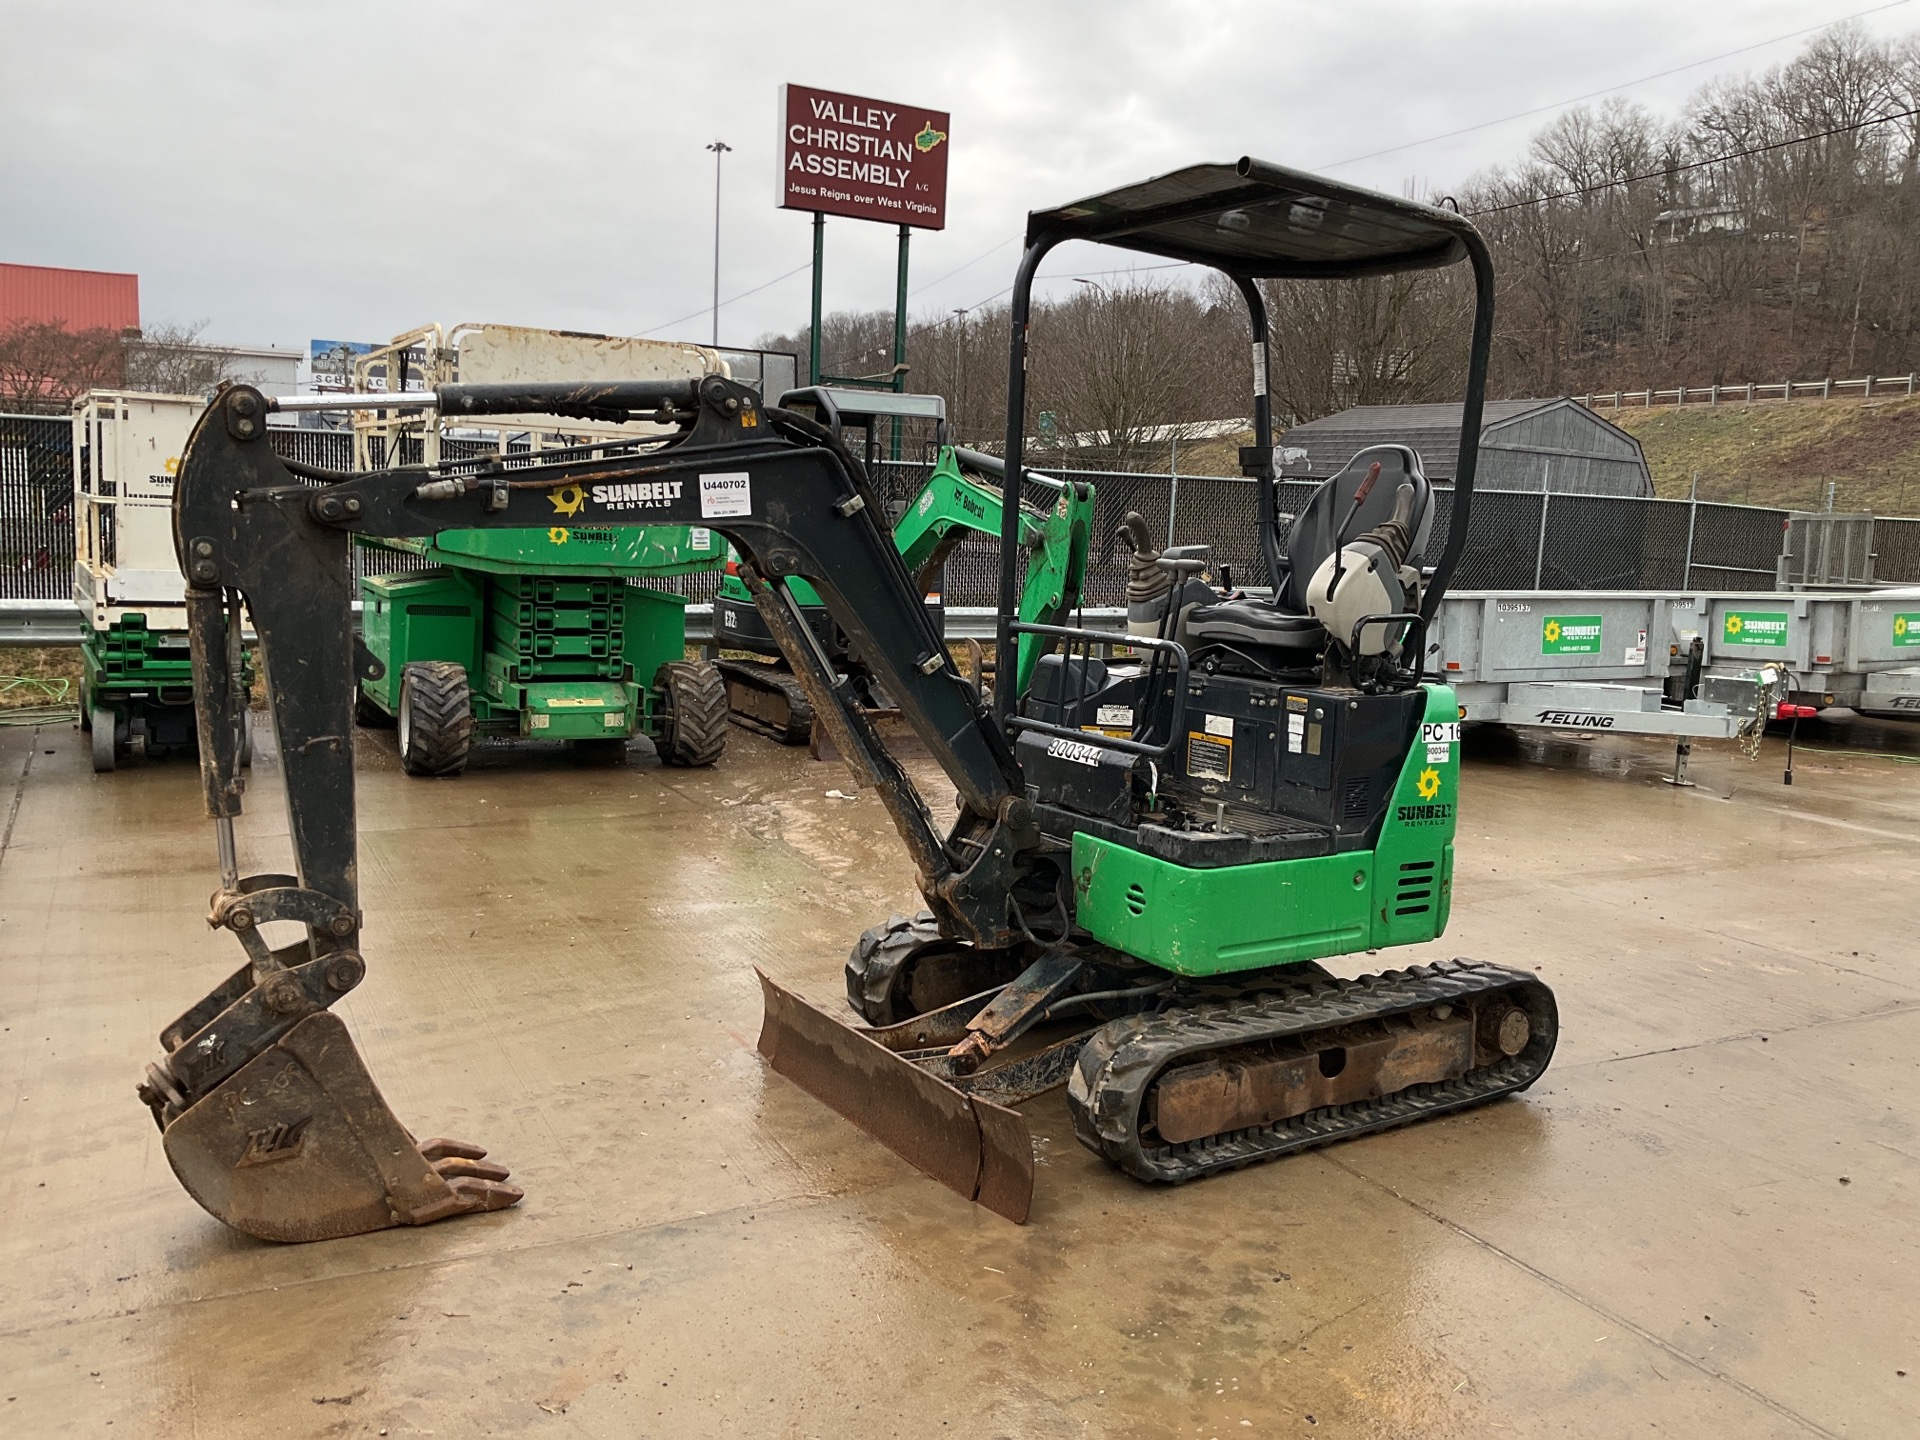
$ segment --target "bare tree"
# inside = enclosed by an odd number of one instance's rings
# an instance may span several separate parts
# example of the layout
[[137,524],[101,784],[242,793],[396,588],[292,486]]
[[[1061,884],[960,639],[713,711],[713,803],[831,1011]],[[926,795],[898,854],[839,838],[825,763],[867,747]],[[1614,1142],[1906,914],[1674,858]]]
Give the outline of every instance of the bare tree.
[[73,332],[56,323],[19,323],[0,333],[0,400],[13,409],[64,412],[73,397],[91,388],[113,388],[123,383],[125,362],[121,336],[115,331],[102,328]]
[[[1470,291],[1444,272],[1400,275],[1332,282],[1270,281],[1264,287],[1271,335],[1269,377],[1275,411],[1281,424],[1294,424],[1356,405],[1407,403],[1454,398],[1458,393],[1470,323]],[[1213,288],[1224,310],[1238,314],[1239,297],[1223,278]]]
[[204,321],[189,324],[162,324],[127,342],[125,384],[128,389],[178,395],[204,395],[216,389],[223,383],[241,378],[233,353],[203,341]]
[[1065,300],[1040,307],[1031,329],[1032,373],[1030,426],[1041,411],[1051,411],[1060,449],[1080,452],[1079,463],[1097,459],[1120,471],[1141,468],[1165,455],[1169,442],[1196,439],[1214,419],[1245,416],[1245,399],[1225,401],[1221,371],[1233,361],[1226,343],[1232,333],[1221,314],[1198,293],[1174,285],[1132,278],[1111,286],[1091,284]]
[[[1852,25],[1821,31],[1796,58],[1763,74],[1711,81],[1672,119],[1618,98],[1563,114],[1536,134],[1517,163],[1473,177],[1455,193],[1494,249],[1498,285],[1491,394],[1513,396],[1920,371],[1920,115],[1920,38],[1885,42]],[[1230,287],[1192,289],[1131,282],[1036,304],[1031,333],[1029,433],[1045,411],[1080,463],[1161,464],[1168,438],[1246,414],[1245,315]],[[1326,284],[1269,283],[1265,288],[1273,329],[1270,381],[1280,418],[1297,421],[1351,406],[1455,397],[1473,308],[1466,276],[1451,271]],[[1007,311],[997,304],[920,320],[909,329],[908,388],[946,395],[956,433],[973,444],[996,445],[1003,433]],[[822,327],[830,373],[884,375],[891,365],[891,312],[831,315]],[[806,333],[762,342],[805,353]]]

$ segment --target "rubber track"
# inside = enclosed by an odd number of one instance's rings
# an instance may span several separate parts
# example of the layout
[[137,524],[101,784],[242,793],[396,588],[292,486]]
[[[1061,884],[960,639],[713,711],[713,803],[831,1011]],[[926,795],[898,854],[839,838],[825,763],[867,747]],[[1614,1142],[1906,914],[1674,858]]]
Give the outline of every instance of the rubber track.
[[913,1017],[898,1012],[905,998],[895,993],[898,972],[918,949],[939,942],[942,938],[932,912],[924,909],[911,917],[893,915],[885,925],[873,927],[863,933],[851,952],[844,971],[849,1004],[871,1026],[887,1026]]
[[[1177,1183],[1461,1109],[1528,1088],[1544,1072],[1557,1040],[1557,1011],[1551,991],[1531,973],[1477,962],[1458,960],[1153,1015],[1129,1017],[1105,1025],[1086,1043],[1069,1082],[1069,1107],[1077,1137],[1088,1147],[1137,1179]],[[1471,1000],[1510,990],[1528,1013],[1534,1033],[1521,1054],[1448,1081],[1413,1086],[1379,1099],[1311,1111],[1273,1123],[1173,1145],[1146,1147],[1139,1129],[1151,1084],[1172,1064],[1204,1058],[1207,1053],[1274,1038],[1291,1038],[1448,1002]]]
[[412,759],[402,755],[403,768],[413,775],[444,776],[460,773],[468,760],[474,725],[470,690],[464,668],[457,663],[440,661],[408,662],[403,672],[406,704],[410,698],[413,710],[409,718],[409,731],[415,753]]
[[731,723],[769,737],[784,745],[799,746],[809,744],[814,720],[811,702],[798,678],[780,667],[749,662],[719,661],[716,666],[724,677],[765,693],[778,695],[787,703],[788,719],[784,726],[770,724],[742,711],[731,711]]
[[726,686],[719,671],[709,662],[681,661],[662,665],[659,680],[668,693],[671,724],[669,743],[661,758],[675,766],[703,766],[712,764],[724,753],[729,723],[729,711]]

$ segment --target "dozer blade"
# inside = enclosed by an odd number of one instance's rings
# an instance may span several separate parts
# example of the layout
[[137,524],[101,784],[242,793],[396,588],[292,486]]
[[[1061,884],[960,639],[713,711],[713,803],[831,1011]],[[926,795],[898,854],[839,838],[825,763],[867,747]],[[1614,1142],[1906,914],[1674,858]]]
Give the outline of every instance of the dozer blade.
[[390,1112],[341,1021],[328,1011],[308,1016],[165,1126],[163,1145],[169,1161],[184,1187],[206,1210],[230,1226],[262,1239],[293,1242],[320,1240],[510,1206],[523,1198],[503,1167],[485,1161],[483,1148],[443,1139],[418,1143]]
[[1025,1119],[1018,1112],[965,1094],[782,988],[758,970],[766,1005],[758,1048],[775,1069],[925,1173],[972,1201],[1019,1224],[1028,1219],[1033,1189],[1033,1150]]

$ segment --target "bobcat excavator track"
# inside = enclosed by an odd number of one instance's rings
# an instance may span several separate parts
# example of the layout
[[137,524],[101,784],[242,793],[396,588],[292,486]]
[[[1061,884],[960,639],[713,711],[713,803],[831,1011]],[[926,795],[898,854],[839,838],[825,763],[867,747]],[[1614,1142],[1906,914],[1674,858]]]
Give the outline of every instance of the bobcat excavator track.
[[1089,1148],[1139,1180],[1176,1183],[1466,1108],[1525,1089],[1545,1070],[1557,1038],[1557,1011],[1550,990],[1527,972],[1459,960],[1342,981],[1313,965],[1216,980],[1101,992],[1109,1004],[1156,1006],[1076,1033],[1035,1036],[1040,1045],[973,1071],[955,1063],[949,1047],[996,996],[992,990],[894,1024],[861,1028],[826,1014],[761,975],[767,1005],[759,1048],[775,1068],[930,1176],[1006,1218],[1023,1223],[1031,1208],[1033,1161],[1024,1115],[1010,1108],[1065,1083],[1076,1136]]
[[774,664],[721,660],[714,663],[725,679],[731,722],[790,746],[808,745],[813,731],[813,708],[803,685],[792,673]]
[[1466,1108],[1525,1089],[1546,1069],[1557,1039],[1557,1011],[1551,991],[1531,974],[1498,966],[1458,961],[1306,986],[1117,1020],[1100,1028],[1081,1052],[1069,1084],[1069,1106],[1078,1139],[1137,1179],[1176,1183]]

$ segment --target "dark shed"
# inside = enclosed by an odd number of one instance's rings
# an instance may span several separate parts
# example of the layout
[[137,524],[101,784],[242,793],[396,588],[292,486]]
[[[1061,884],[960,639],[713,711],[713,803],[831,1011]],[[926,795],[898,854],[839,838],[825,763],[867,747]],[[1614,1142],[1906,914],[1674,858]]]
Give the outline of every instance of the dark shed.
[[[1490,490],[1533,491],[1642,497],[1655,493],[1644,455],[1634,437],[1570,398],[1490,401],[1485,404],[1477,487]],[[1451,482],[1457,458],[1461,406],[1455,403],[1356,407],[1294,427],[1281,442],[1285,450],[1306,452],[1284,464],[1285,476],[1322,477],[1335,473],[1360,449],[1385,442],[1409,445],[1420,455],[1430,481]]]

